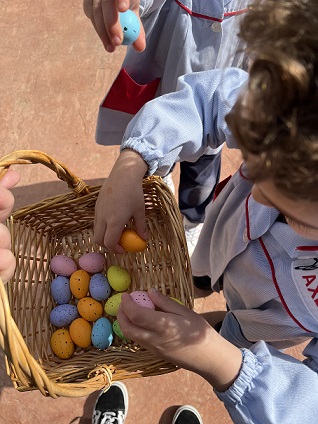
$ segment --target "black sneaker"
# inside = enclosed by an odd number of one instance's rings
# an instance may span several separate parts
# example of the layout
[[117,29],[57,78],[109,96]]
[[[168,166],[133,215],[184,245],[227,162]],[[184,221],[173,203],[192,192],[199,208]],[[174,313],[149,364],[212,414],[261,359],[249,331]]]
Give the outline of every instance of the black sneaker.
[[205,290],[212,290],[211,283],[211,278],[208,276],[199,276],[201,277],[196,276],[192,276],[193,282],[193,283],[198,289]]
[[127,414],[128,406],[128,393],[126,387],[123,383],[117,381],[112,383],[109,389],[105,392],[101,392],[95,404],[92,419],[92,424],[108,424],[113,423],[120,424],[124,424],[125,419]]
[[193,406],[189,405],[185,405],[178,408],[173,418],[172,423],[173,424],[203,424],[202,418],[201,417],[199,413]]

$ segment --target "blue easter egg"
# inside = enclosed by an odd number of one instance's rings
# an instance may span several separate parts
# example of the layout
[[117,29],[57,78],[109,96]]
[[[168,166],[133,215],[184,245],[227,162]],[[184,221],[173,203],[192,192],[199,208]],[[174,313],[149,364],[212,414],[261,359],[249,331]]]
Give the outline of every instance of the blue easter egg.
[[119,13],[121,27],[122,27],[124,38],[122,44],[125,45],[130,45],[134,43],[139,36],[140,32],[140,23],[135,13],[130,10],[128,10],[125,12]]
[[91,277],[89,287],[90,294],[95,300],[102,301],[106,300],[110,295],[111,293],[111,287],[105,275],[104,275],[100,273],[96,273]]
[[70,281],[68,277],[62,276],[58,276],[52,281],[51,286],[51,293],[53,298],[57,304],[66,304],[71,300],[72,294],[70,288]]
[[107,318],[103,317],[101,317],[94,323],[91,335],[92,344],[97,348],[100,349],[105,349],[110,346],[113,340],[112,324],[111,323]]
[[79,316],[78,311],[76,305],[66,304],[62,304],[57,306],[51,311],[50,316],[50,321],[54,326],[59,327],[65,327],[69,325]]

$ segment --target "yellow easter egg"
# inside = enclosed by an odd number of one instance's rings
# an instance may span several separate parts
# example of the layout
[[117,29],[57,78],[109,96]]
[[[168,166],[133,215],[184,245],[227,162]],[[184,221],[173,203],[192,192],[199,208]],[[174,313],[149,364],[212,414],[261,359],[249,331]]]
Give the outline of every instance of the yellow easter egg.
[[86,294],[88,293],[90,280],[90,276],[87,271],[81,269],[74,272],[70,277],[70,289],[75,298],[79,299],[83,298],[88,295]]
[[91,343],[91,339],[92,327],[90,323],[83,318],[76,318],[71,324],[69,330],[70,336],[74,343],[78,346],[85,349],[85,348],[89,347]]
[[108,298],[105,304],[104,309],[106,313],[107,314],[111,316],[115,316],[117,315],[120,304],[121,303],[122,293],[118,293]]
[[180,300],[176,298],[170,296],[171,299],[182,305],[184,305],[184,303]]
[[122,246],[127,252],[140,252],[144,250],[147,246],[147,242],[139,236],[137,232],[134,229],[130,228],[125,228],[122,233],[118,244]]
[[73,342],[67,329],[57,329],[52,335],[50,341],[51,348],[55,355],[62,359],[67,359],[71,357],[74,352],[75,347]]
[[131,284],[131,278],[128,272],[125,268],[118,266],[114,266],[113,264],[107,271],[107,278],[109,283],[112,288],[118,292],[122,292],[128,289]]
[[103,314],[103,306],[101,302],[97,301],[91,297],[87,296],[79,300],[77,305],[78,311],[82,318],[86,319],[85,320],[93,322],[100,318]]

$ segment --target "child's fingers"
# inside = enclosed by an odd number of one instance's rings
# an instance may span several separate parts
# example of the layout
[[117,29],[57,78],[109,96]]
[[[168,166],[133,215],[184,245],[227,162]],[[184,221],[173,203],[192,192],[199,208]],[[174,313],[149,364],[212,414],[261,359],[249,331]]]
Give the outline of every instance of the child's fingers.
[[15,258],[13,254],[10,250],[6,249],[0,249],[0,276],[3,282],[6,282],[13,276],[16,264],[16,262]]
[[169,297],[164,295],[158,291],[154,289],[150,289],[148,292],[150,298],[157,308],[164,312],[168,313],[172,313],[178,315],[184,315],[189,309],[185,306],[177,302]]
[[3,172],[2,176],[0,178],[0,187],[7,188],[5,189],[10,189],[16,185],[19,181],[20,180],[20,176],[19,173],[11,169],[6,170],[8,171]]
[[6,220],[10,214],[12,210],[14,203],[14,197],[12,193],[8,190],[7,189],[0,186],[0,222],[2,222]]
[[123,293],[120,307],[118,311],[123,311],[125,315],[126,315],[130,322],[139,328],[146,330],[155,332],[158,327],[158,321],[160,312],[156,311],[152,309],[140,306],[136,303],[128,293]]

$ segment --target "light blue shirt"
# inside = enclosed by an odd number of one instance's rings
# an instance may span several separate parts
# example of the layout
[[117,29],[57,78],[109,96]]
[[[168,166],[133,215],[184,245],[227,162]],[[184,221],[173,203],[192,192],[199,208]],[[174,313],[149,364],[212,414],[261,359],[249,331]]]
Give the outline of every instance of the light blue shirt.
[[[317,376],[318,366],[318,268],[314,266],[318,253],[318,242],[298,236],[286,223],[276,221],[280,211],[257,203],[250,195],[252,184],[248,179],[243,165],[227,184],[214,202],[207,207],[205,223],[191,261],[194,275],[210,275],[214,289],[218,291],[218,278],[223,275],[225,297],[230,310],[226,316],[221,329],[221,335],[243,350],[243,361],[240,373],[233,385],[226,392],[216,394],[224,403],[235,423],[262,424],[305,424],[318,422],[318,380]],[[235,147],[235,141],[225,122],[225,117],[232,107],[247,81],[248,75],[242,70],[231,68],[224,70],[205,71],[184,76],[179,79],[177,92],[165,95],[146,104],[128,126],[121,149],[130,148],[139,152],[149,166],[149,174],[165,175],[175,161],[195,161],[208,148],[216,150],[226,141],[229,147]],[[301,362],[280,351],[285,348],[309,339],[309,343],[304,352],[306,360]]]

